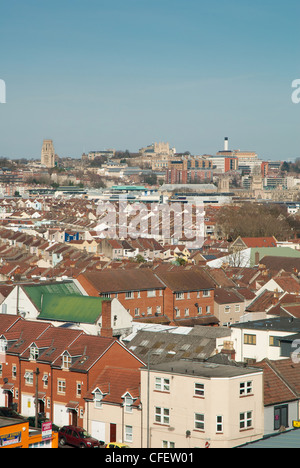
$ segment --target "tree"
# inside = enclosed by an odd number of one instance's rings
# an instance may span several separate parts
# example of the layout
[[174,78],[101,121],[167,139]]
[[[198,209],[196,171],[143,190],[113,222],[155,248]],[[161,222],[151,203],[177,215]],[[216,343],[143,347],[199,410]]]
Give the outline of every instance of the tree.
[[135,261],[138,263],[145,263],[146,261],[146,259],[140,254],[139,254],[135,257]]
[[276,205],[264,205],[252,203],[245,203],[240,206],[225,206],[221,208],[217,216],[217,224],[222,236],[231,241],[235,240],[238,236],[245,237],[268,237],[273,236],[279,240],[285,240],[291,237],[293,233],[292,225],[289,222],[286,210],[280,206]]

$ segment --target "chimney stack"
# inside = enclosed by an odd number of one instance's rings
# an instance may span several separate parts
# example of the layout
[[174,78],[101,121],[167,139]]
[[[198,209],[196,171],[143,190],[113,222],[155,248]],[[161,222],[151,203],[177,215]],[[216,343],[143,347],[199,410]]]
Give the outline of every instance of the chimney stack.
[[109,300],[106,300],[102,301],[102,321],[101,332],[101,336],[104,337],[112,338],[113,336],[113,330],[111,324],[111,301]]
[[224,151],[228,151],[228,137],[225,137],[224,142]]

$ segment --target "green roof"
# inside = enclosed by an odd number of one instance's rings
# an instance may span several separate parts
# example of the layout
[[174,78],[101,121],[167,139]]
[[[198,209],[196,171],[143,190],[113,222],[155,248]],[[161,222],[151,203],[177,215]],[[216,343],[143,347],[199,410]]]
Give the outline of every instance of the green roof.
[[113,186],[112,185],[111,190],[121,190],[136,191],[140,191],[145,190],[147,189],[143,186],[129,186],[131,185],[125,186],[121,186],[122,185],[118,186]]
[[79,323],[94,324],[102,313],[102,302],[107,299],[95,297],[73,295],[63,296],[51,294],[45,294],[43,297],[42,309],[38,319],[68,322]]
[[62,283],[46,284],[30,286],[23,286],[23,288],[31,300],[39,310],[41,310],[42,300],[42,296],[44,300],[44,295],[66,296],[70,295],[75,296],[82,296],[82,294],[78,287],[72,282],[67,283]]
[[259,260],[266,256],[282,257],[299,258],[300,256],[300,252],[292,248],[288,247],[263,247],[261,248],[251,248],[250,259],[250,266],[254,266],[256,261],[256,253],[260,254],[259,255]]

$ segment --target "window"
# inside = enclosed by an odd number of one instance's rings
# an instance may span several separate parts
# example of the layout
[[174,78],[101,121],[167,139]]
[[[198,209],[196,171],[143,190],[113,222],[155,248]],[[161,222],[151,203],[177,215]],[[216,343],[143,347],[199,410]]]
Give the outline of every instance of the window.
[[204,384],[199,383],[195,383],[194,388],[194,394],[195,396],[199,396],[204,397]]
[[66,389],[66,382],[67,381],[63,380],[58,379],[57,384],[57,392],[60,393],[65,393]]
[[170,379],[156,377],[155,380],[155,390],[160,391],[170,391]]
[[176,294],[176,300],[183,300],[184,298],[184,293],[183,292],[179,292],[177,293]]
[[161,306],[157,306],[156,309],[156,313],[157,315],[161,314]]
[[134,311],[135,316],[139,316],[140,314],[140,309],[139,308],[135,308]]
[[102,296],[102,298],[110,299],[111,298],[111,294],[109,293],[103,293]]
[[285,427],[286,429],[288,426],[288,405],[280,405],[282,406],[278,406],[274,407],[274,430],[279,430],[281,426]]
[[216,415],[216,432],[218,433],[222,433],[223,431],[223,416],[218,415],[217,417]]
[[132,410],[133,400],[131,396],[127,396],[124,398],[124,402],[125,412],[128,413],[132,413],[133,409]]
[[0,340],[0,353],[5,353],[7,350],[7,340],[3,338],[3,339]]
[[46,388],[48,387],[48,374],[44,374],[42,378],[43,383],[43,387]]
[[101,392],[98,390],[94,392],[94,404],[95,408],[98,408],[96,409],[102,408],[102,402],[103,396],[102,392]]
[[14,365],[12,367],[12,378],[16,378],[17,376],[17,367],[18,366]]
[[38,359],[39,355],[39,351],[37,347],[36,346],[32,346],[31,348],[30,346],[30,358],[31,360],[35,360]]
[[170,421],[170,414],[169,409],[165,408],[157,407],[155,407],[155,422],[158,423],[168,425]]
[[125,425],[125,441],[128,442],[133,442],[133,427],[131,426]]
[[248,411],[250,412],[240,413],[240,429],[244,429],[251,428],[252,426],[252,411]]
[[162,448],[175,448],[175,443],[173,442],[166,441],[162,441]]
[[3,373],[3,367],[1,363],[0,365],[0,377],[2,377]]
[[199,306],[198,309],[198,315],[201,315],[202,313],[202,307]]
[[211,310],[211,307],[210,306],[206,306],[206,314],[210,314]]
[[154,290],[151,290],[147,291],[147,297],[156,297],[156,291]]
[[152,315],[152,307],[147,307],[147,315]]
[[76,384],[76,394],[77,396],[81,396],[81,390],[82,386],[81,388],[81,384],[82,383],[78,382]]
[[241,305],[237,304],[235,306],[235,312],[238,313],[240,312],[240,306]]
[[62,356],[62,368],[65,369],[69,369],[71,365],[72,361],[71,356],[67,353]]
[[203,297],[209,297],[210,295],[210,291],[208,290],[204,290],[203,293]]
[[189,316],[189,308],[185,308],[185,316]]
[[33,385],[33,372],[31,371],[27,371],[24,376],[25,378],[25,384],[28,385]]
[[196,413],[195,414],[194,425],[195,429],[204,430],[204,414]]
[[176,307],[175,308],[176,317],[180,317],[180,309]]
[[134,297],[134,293],[131,291],[127,292],[125,294],[125,299],[133,299]]
[[249,381],[245,382],[241,382],[240,385],[240,396],[252,394],[252,381]]
[[246,334],[244,336],[244,344],[255,345],[256,345],[256,335]]
[[229,307],[231,306],[227,305],[225,307],[225,313],[230,313],[231,308]]
[[280,341],[279,337],[274,336],[270,336],[269,339],[269,346],[276,347],[280,347]]

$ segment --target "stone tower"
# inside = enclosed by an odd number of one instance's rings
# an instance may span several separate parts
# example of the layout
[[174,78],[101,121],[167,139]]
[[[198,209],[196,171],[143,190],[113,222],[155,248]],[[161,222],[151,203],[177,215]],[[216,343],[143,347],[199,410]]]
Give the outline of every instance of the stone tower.
[[41,157],[41,164],[49,168],[55,167],[55,153],[54,149],[53,142],[52,140],[44,140],[42,148]]

